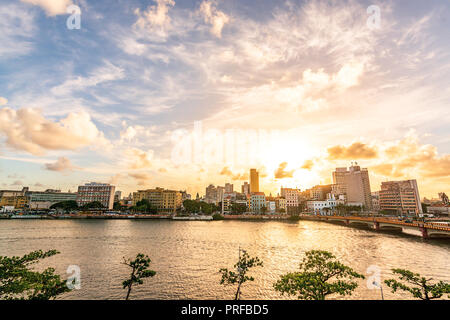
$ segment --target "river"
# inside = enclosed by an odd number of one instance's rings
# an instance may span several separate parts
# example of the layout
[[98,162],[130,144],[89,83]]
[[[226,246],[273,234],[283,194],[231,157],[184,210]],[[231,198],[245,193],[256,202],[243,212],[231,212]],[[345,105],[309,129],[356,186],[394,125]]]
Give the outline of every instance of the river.
[[[405,268],[434,279],[450,281],[450,240],[424,240],[419,237],[373,231],[314,221],[282,222],[216,221],[212,222],[194,221],[90,220],[0,220],[0,256],[22,255],[33,250],[56,249],[62,253],[44,260],[37,267],[55,267],[58,273],[66,277],[67,266],[78,265],[81,271],[81,288],[64,295],[62,299],[123,299],[126,293],[120,284],[129,274],[129,270],[121,263],[124,257],[131,257],[141,252],[149,255],[152,260],[151,268],[157,272],[156,276],[148,279],[132,292],[131,299],[233,299],[233,288],[220,286],[219,269],[225,267],[231,268],[237,260],[239,246],[248,251],[251,256],[258,256],[264,263],[264,267],[255,268],[252,272],[256,281],[243,285],[242,299],[287,299],[273,290],[273,283],[283,274],[297,269],[305,251],[313,249],[327,250],[335,254],[340,260],[366,276],[368,267],[381,269],[381,281],[391,277],[391,268]],[[349,299],[380,299],[380,290],[368,290],[365,280],[361,280],[359,286]],[[392,294],[384,285],[385,299],[405,299],[410,297],[403,293]]]

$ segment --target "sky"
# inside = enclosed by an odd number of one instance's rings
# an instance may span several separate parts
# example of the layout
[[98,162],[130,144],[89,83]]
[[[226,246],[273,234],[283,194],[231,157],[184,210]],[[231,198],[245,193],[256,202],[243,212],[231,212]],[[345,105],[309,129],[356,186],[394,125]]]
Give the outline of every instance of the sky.
[[438,192],[450,192],[450,5],[448,0],[423,1],[419,0],[379,1],[165,0],[146,1],[130,0],[1,0],[0,8],[0,188],[43,190],[49,188],[76,191],[78,185],[93,181],[115,184],[125,195],[139,189],[161,187],[203,194],[207,185],[233,183],[236,191],[247,180],[250,167],[260,170],[260,188],[267,193],[277,194],[281,186],[305,189],[315,185],[332,183],[333,168],[349,166],[354,161],[369,171],[372,192],[379,190],[382,181],[417,179],[421,197],[436,198]]

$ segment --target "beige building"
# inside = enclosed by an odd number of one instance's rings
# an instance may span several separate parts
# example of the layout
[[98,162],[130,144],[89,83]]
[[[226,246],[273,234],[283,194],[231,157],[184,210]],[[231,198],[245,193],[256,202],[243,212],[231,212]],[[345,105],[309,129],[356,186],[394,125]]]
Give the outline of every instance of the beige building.
[[356,164],[348,168],[338,168],[333,173],[333,183],[337,186],[333,187],[338,190],[339,194],[345,194],[347,203],[350,205],[359,205],[363,206],[368,210],[372,210],[372,200],[369,176],[367,168],[361,168]]
[[88,183],[83,186],[79,186],[78,189],[77,197],[76,201],[80,207],[93,202],[99,202],[106,208],[110,210],[113,209],[114,201],[115,187],[109,184],[105,184],[92,182],[93,183]]
[[385,210],[392,211],[396,213],[407,214],[413,214],[417,215],[423,213],[416,180],[405,180],[403,181],[394,181],[382,182],[380,191],[379,192],[379,204],[381,210]]
[[255,169],[250,169],[250,193],[255,193],[259,192],[259,172]]
[[21,209],[25,208],[29,206],[29,200],[27,196],[27,193],[29,189],[28,187],[25,187],[21,190],[0,190],[0,206],[3,207],[13,207],[16,209]]
[[178,191],[170,190],[166,190],[162,188],[157,188],[155,189],[139,190],[133,193],[133,207],[140,201],[144,200],[148,200],[152,205],[156,207],[159,213],[174,213],[181,207],[182,203],[182,193]]

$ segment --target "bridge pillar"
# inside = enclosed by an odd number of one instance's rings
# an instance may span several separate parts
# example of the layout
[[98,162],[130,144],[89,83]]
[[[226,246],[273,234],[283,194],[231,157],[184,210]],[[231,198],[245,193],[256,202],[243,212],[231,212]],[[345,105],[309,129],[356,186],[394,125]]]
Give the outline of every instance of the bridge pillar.
[[374,221],[374,230],[379,231],[380,229],[380,225],[378,221]]
[[346,219],[345,222],[346,225],[349,225],[350,223],[348,219]]
[[422,238],[424,239],[428,239],[429,237],[427,230],[427,228],[426,228],[422,226],[420,227],[419,228],[422,234]]

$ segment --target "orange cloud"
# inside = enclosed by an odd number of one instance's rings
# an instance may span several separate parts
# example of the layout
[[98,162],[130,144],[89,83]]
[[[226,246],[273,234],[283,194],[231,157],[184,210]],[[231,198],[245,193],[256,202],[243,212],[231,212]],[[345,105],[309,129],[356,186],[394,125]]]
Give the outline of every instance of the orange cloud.
[[313,160],[306,160],[301,167],[301,169],[311,170],[313,168],[314,164]]
[[365,159],[369,159],[376,158],[378,154],[376,148],[372,147],[360,142],[356,142],[349,146],[345,146],[339,145],[328,148],[328,159],[333,160],[350,160]]
[[228,176],[232,178],[232,180],[248,180],[249,178],[249,177],[248,173],[238,173],[236,174],[231,171],[228,167],[224,167],[220,173],[220,175],[223,175]]
[[6,144],[12,148],[25,151],[35,155],[41,155],[48,150],[72,150],[91,145],[101,145],[106,146],[109,142],[104,137],[103,133],[98,130],[96,126],[91,120],[89,114],[85,112],[69,113],[67,117],[57,122],[53,122],[44,118],[37,110],[28,108],[16,110],[6,107],[0,110],[0,134],[6,135]]
[[296,170],[286,171],[286,168],[288,164],[287,162],[282,162],[277,169],[274,174],[276,179],[291,178],[292,178],[295,171]]
[[52,171],[62,172],[67,171],[71,171],[77,167],[74,167],[69,159],[65,157],[61,157],[54,163],[49,163],[45,164],[46,169]]

